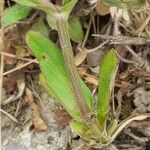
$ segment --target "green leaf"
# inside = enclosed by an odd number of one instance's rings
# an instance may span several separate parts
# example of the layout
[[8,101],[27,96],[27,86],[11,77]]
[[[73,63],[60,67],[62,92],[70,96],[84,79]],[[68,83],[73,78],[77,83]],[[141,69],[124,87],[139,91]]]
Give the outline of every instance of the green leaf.
[[42,74],[41,72],[39,75],[39,82],[49,94],[51,96],[53,97],[51,98],[54,98],[58,100],[57,94],[56,96],[54,92],[47,84],[47,82],[45,78]]
[[107,119],[110,108],[110,105],[111,93],[114,87],[115,78],[118,66],[118,60],[116,52],[114,49],[111,49],[106,55],[104,58],[100,68],[99,76],[99,80],[98,97],[97,111],[98,113],[98,120],[101,126],[101,129],[104,130],[106,121]]
[[[83,29],[82,31],[82,26],[79,20],[79,17],[73,17],[69,19],[68,23],[69,33],[70,37],[74,42],[81,43],[84,36]],[[52,18],[52,14],[48,12],[47,13],[47,19],[49,26],[53,29],[57,29],[56,24],[56,18],[54,18],[54,15]]]
[[47,12],[47,16],[46,16],[48,24],[51,28],[56,30],[57,29],[56,24],[56,19],[52,13],[51,12]]
[[50,2],[48,1],[50,0],[15,0],[15,2],[20,4],[23,5],[37,8],[42,10],[46,12],[49,12],[53,14],[56,12],[57,12],[57,10],[55,6],[53,6],[55,5]]
[[74,42],[81,43],[84,36],[83,29],[82,31],[82,26],[80,22],[78,17],[71,17],[73,18],[69,19],[69,29],[70,37]]
[[70,122],[70,124],[72,131],[80,136],[80,137],[85,139],[86,140],[90,140],[92,135],[92,133],[89,128],[89,127],[84,124],[80,122],[77,122],[73,120],[73,121]]
[[17,4],[9,8],[5,9],[4,13],[2,17],[2,25],[5,27],[13,24],[14,23],[15,23],[20,20],[28,16],[28,15],[31,10],[31,9],[30,7],[22,6]]
[[68,18],[73,8],[77,2],[79,0],[69,0],[71,1],[67,0],[66,0],[65,4],[62,8],[62,12],[65,17]]
[[[54,95],[58,98],[60,102],[65,108],[72,117],[77,121],[82,122],[82,118],[81,118],[79,109],[78,109],[74,99],[73,94],[71,88],[69,79],[67,75],[64,60],[62,54],[58,48],[51,41],[41,34],[37,32],[31,31],[27,33],[26,38],[27,43],[29,47],[32,51],[35,57],[38,59],[41,71],[45,79],[46,79],[47,85],[53,91]],[[82,89],[86,98],[86,101],[90,110],[92,111],[93,99],[89,89],[88,88],[82,80],[80,81]]]
[[43,75],[46,80],[47,84],[47,87],[51,87],[49,88],[53,90],[53,92],[61,103],[69,113],[71,116],[78,120],[80,119],[79,116],[80,116],[79,111],[76,106],[73,95],[71,92],[70,86],[68,80],[63,76],[64,72],[63,67],[62,69],[61,64],[57,63],[59,62],[60,55],[55,55],[55,57],[54,58],[50,58],[46,52],[45,54],[45,49],[49,49],[49,50],[53,49],[52,53],[59,50],[54,46],[54,44],[50,42],[46,39],[43,37],[39,37],[37,33],[35,32],[29,32],[26,37],[26,40],[29,47],[32,51],[34,55],[35,55],[39,62],[40,68]]
[[108,135],[111,136],[118,126],[118,121],[119,120],[116,119],[112,120],[111,124],[108,126],[107,131]]

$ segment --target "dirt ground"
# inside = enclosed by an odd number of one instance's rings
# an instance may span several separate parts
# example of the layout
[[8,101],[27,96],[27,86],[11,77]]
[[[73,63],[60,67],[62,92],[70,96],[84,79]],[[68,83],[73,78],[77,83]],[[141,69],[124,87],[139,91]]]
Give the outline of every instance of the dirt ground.
[[[29,30],[42,18],[44,23],[48,30],[48,36],[59,48],[60,45],[57,32],[49,27],[46,19],[46,15],[41,10],[33,9],[27,17],[3,29],[4,31],[4,49],[0,52],[1,56],[1,68],[3,68],[3,86],[0,92],[2,93],[1,110],[1,130],[2,150],[80,150],[95,149],[97,148],[88,147],[88,144],[72,131],[69,125],[71,117],[57,101],[50,96],[46,92],[39,82],[39,77],[40,71],[39,66],[27,45],[25,41],[25,33]],[[114,95],[114,102],[111,103],[111,111],[115,117],[121,121],[134,114],[146,114],[150,113],[150,4],[148,3],[144,10],[137,11],[134,9],[129,9],[130,15],[130,20],[123,16],[122,10],[115,7],[111,7],[105,6],[100,3],[90,6],[87,1],[81,0],[77,4],[72,13],[72,15],[79,16],[84,34],[83,42],[79,44],[72,41],[73,50],[76,57],[77,69],[79,74],[89,87],[95,97],[97,97],[98,77],[100,63],[105,55],[111,48],[115,48],[118,54],[120,60],[119,67],[115,83]],[[126,126],[112,144],[104,149],[115,150],[150,150],[150,119],[146,119],[142,121],[135,121]],[[78,51],[77,48],[78,44],[90,51],[85,57],[84,51]],[[5,2],[5,9],[14,5],[15,3],[9,0]]]

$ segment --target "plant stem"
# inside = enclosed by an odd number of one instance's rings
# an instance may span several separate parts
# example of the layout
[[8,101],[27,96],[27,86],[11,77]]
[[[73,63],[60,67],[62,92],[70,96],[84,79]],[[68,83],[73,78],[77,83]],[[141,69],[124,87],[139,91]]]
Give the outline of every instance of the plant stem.
[[68,26],[68,19],[65,17],[64,17],[62,13],[57,13],[56,16],[57,23],[56,24],[59,38],[63,54],[67,70],[69,78],[70,78],[72,91],[73,91],[75,100],[76,100],[77,106],[78,107],[83,118],[85,118],[85,117],[90,111],[86,103],[86,101],[81,88],[79,82],[79,76],[76,70],[72,48],[69,35]]

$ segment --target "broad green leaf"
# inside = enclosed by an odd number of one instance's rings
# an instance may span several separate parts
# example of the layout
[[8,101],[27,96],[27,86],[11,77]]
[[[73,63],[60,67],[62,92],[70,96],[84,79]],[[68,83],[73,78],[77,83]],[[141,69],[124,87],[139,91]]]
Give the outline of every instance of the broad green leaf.
[[[45,39],[40,39],[40,42],[38,38],[35,33],[34,36],[31,32],[27,34],[27,36],[26,40],[29,47],[30,48],[31,48],[33,53],[36,57],[38,59],[41,71],[46,80],[47,84],[47,87],[50,87],[50,89],[53,89],[53,92],[61,103],[69,113],[71,116],[77,120],[79,120],[80,113],[75,104],[73,95],[71,91],[69,83],[66,77],[65,79],[63,75],[64,70],[60,69],[60,64],[56,64],[59,66],[56,66],[55,61],[55,59],[57,63],[57,58],[51,58],[46,54],[44,49],[47,49],[49,45],[49,50],[52,49],[56,50],[51,44],[47,43],[41,41]],[[49,94],[51,94],[50,92]]]
[[[32,51],[36,58],[38,59],[41,71],[45,79],[46,79],[47,85],[53,92],[58,99],[59,99],[61,103],[73,118],[78,121],[82,121],[81,117],[80,116],[80,112],[75,102],[71,88],[69,79],[67,75],[64,60],[62,54],[58,48],[51,41],[41,34],[37,32],[31,31],[27,33],[26,40],[29,47]],[[86,101],[88,105],[90,110],[92,111],[93,99],[89,89],[88,88],[82,80],[80,80],[81,86],[83,91],[86,98]]]
[[111,93],[114,87],[115,78],[118,66],[118,60],[116,52],[114,49],[111,49],[106,55],[104,58],[100,67],[99,76],[99,80],[98,97],[97,111],[98,113],[98,119],[101,126],[101,129],[104,130],[104,128],[108,114],[110,109],[110,105]]
[[28,15],[31,10],[31,9],[30,7],[22,6],[17,4],[9,8],[5,9],[5,10],[2,17],[2,25],[5,27],[13,24],[14,23],[15,23],[20,20],[28,16]]
[[74,42],[81,43],[84,36],[83,29],[82,31],[82,26],[80,22],[78,17],[71,17],[73,18],[69,19],[69,29],[70,37]]

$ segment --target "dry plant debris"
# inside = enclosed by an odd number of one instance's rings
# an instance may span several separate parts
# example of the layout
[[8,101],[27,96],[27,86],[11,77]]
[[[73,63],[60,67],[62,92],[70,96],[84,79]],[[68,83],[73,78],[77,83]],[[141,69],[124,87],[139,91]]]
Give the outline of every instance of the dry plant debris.
[[[114,100],[111,105],[114,117],[121,119],[123,119],[135,113],[150,113],[150,45],[150,5],[148,0],[144,8],[138,9],[129,9],[129,15],[124,14],[123,10],[116,7],[106,6],[100,2],[91,6],[87,1],[82,0],[78,2],[76,7],[72,13],[79,16],[85,35],[83,41],[77,47],[75,42],[72,43],[74,49],[75,55],[74,59],[80,76],[88,85],[95,96],[97,95],[98,79],[97,75],[98,73],[100,63],[105,54],[110,47],[115,47],[118,53],[120,60],[120,66],[115,85]],[[0,51],[1,59],[1,72],[3,75],[3,99],[1,112],[7,115],[14,121],[18,123],[18,118],[23,115],[23,110],[27,108],[20,108],[20,104],[24,95],[28,106],[31,110],[31,118],[33,125],[35,131],[45,131],[48,127],[47,123],[41,116],[40,107],[35,103],[32,91],[26,88],[26,75],[32,76],[33,80],[38,73],[34,70],[38,70],[36,58],[35,60],[27,47],[26,47],[24,39],[24,34],[28,29],[34,27],[31,25],[38,21],[38,16],[44,20],[41,24],[46,25],[47,30],[39,29],[41,31],[47,36],[52,33],[50,28],[45,21],[45,14],[40,11],[34,10],[27,18],[19,22],[4,29],[4,33],[5,39],[0,38],[0,46],[4,41],[4,49]],[[148,119],[140,122],[136,121],[129,125],[129,127],[138,129],[149,141],[150,133],[150,123]],[[138,140],[134,140],[134,143],[130,142],[127,144],[122,143],[118,144],[114,142],[114,146],[112,145],[111,149],[142,149],[143,145]],[[70,117],[63,109],[56,109],[55,113],[56,118],[64,129],[69,124]],[[19,109],[23,109],[18,112],[22,112],[18,116],[8,107],[11,105],[17,109],[17,114]],[[73,149],[83,149],[85,145],[77,141],[77,145],[80,146]],[[58,47],[60,46],[58,40],[56,35],[49,35],[50,37],[56,36],[53,40],[55,41]],[[20,73],[20,69],[24,77],[21,79],[16,78]],[[10,7],[12,5],[12,1],[7,1]],[[120,134],[118,141],[123,137]],[[55,3],[60,4],[60,0]],[[0,36],[3,32],[1,28]],[[7,9],[8,4],[5,4]],[[85,7],[81,9],[82,5]],[[137,138],[133,135],[132,137]],[[2,70],[4,66],[4,71]]]
[[36,103],[34,101],[32,91],[30,89],[26,88],[26,101],[31,109],[32,113],[32,118],[31,118],[33,125],[33,129],[36,131],[45,131],[47,128],[47,126],[45,122],[41,117],[40,110]]

